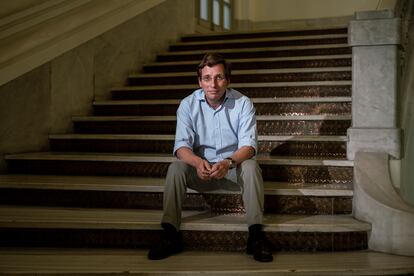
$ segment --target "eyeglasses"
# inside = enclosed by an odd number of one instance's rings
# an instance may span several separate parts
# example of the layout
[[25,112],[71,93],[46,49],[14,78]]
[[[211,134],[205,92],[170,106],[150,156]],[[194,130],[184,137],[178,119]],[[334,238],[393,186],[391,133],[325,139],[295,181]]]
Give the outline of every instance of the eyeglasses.
[[226,79],[225,76],[221,75],[217,75],[213,78],[210,76],[209,75],[201,77],[201,80],[204,82],[208,83],[212,81],[213,80],[219,82],[224,81]]

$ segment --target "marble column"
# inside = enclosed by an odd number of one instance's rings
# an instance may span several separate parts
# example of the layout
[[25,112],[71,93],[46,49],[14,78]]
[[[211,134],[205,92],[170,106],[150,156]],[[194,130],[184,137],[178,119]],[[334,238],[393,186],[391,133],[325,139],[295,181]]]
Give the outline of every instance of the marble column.
[[383,11],[356,12],[354,19],[349,22],[349,43],[352,48],[353,73],[352,78],[352,127],[348,129],[347,158],[354,161],[356,151],[373,152],[385,152],[398,159],[401,157],[401,131],[397,125],[397,65],[398,49],[400,41],[400,18],[394,18],[393,11]]

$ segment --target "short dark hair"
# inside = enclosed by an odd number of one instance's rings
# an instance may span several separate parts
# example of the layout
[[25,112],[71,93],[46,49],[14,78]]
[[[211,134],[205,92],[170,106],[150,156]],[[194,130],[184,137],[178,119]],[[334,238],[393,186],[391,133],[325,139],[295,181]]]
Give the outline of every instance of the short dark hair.
[[224,70],[226,80],[229,80],[231,75],[231,63],[227,62],[223,57],[223,56],[217,53],[208,53],[204,55],[204,56],[200,63],[199,62],[197,73],[199,79],[201,79],[202,75],[201,70],[206,66],[212,67],[219,64],[223,64]]

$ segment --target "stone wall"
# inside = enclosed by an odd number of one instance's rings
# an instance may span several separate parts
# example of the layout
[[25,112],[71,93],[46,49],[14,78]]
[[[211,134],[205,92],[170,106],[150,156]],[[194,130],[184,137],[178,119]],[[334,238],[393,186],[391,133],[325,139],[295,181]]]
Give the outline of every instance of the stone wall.
[[[71,117],[75,115],[85,115],[90,114],[93,100],[108,98],[111,87],[124,84],[128,73],[138,72],[143,63],[155,60],[156,53],[167,50],[169,44],[177,40],[181,34],[194,32],[194,0],[167,0],[161,4],[97,37],[37,68],[0,87],[0,155],[13,153],[43,151],[48,150],[48,134],[67,133],[71,132]],[[0,173],[5,173],[7,168],[4,160],[0,157]]]
[[404,132],[403,139],[403,154],[400,165],[400,184],[399,184],[401,196],[408,202],[414,205],[414,172],[413,168],[414,160],[414,2],[409,0],[403,0],[398,2],[397,11],[397,15],[401,17],[401,28],[402,46],[400,50],[400,69],[399,96],[399,123]]
[[303,28],[322,27],[337,26],[339,25],[346,26],[351,19],[354,13],[359,11],[393,9],[395,5],[396,0],[385,0],[381,1],[375,0],[364,0],[366,1],[352,0],[345,1],[339,0],[314,0],[310,1],[306,0],[237,0],[234,12],[235,20],[234,24],[237,30],[283,29],[292,28]]

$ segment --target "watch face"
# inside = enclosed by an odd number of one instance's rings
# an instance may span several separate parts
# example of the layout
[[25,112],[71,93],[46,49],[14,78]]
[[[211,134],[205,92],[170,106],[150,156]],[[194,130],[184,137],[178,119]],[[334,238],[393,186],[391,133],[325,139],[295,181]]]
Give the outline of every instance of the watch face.
[[229,169],[232,169],[236,167],[236,164],[233,159],[229,158],[225,158],[229,161]]

